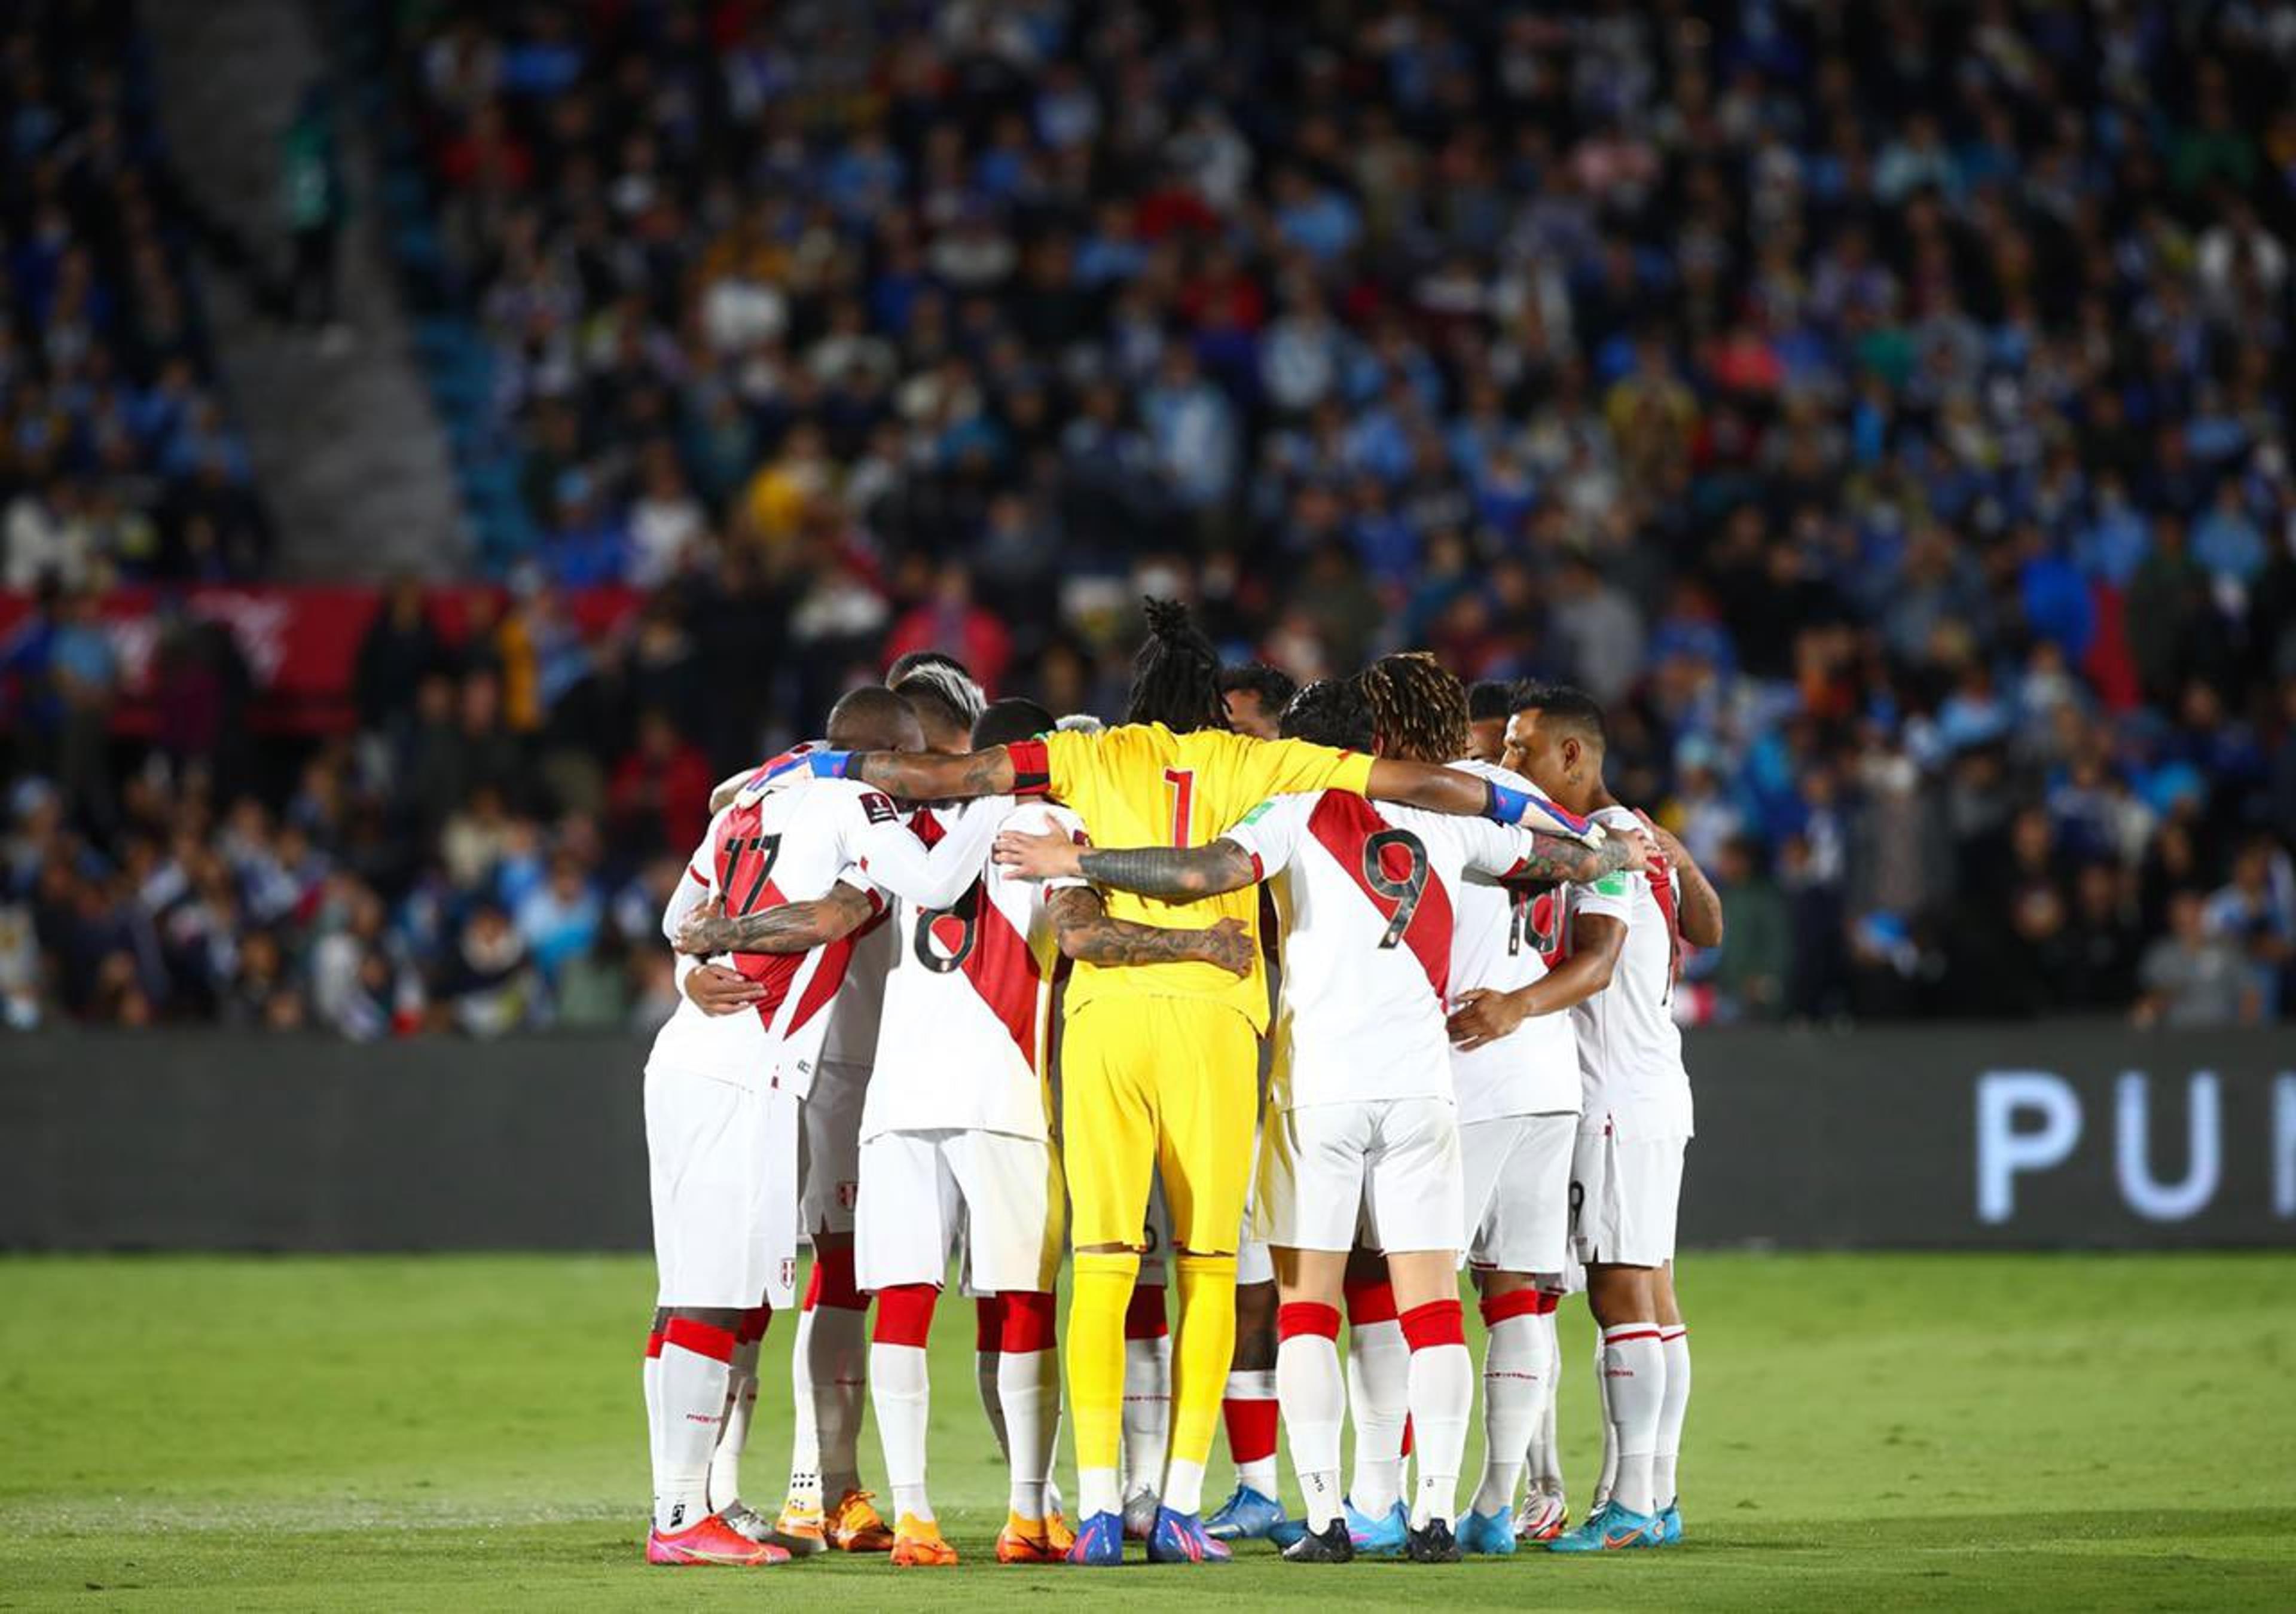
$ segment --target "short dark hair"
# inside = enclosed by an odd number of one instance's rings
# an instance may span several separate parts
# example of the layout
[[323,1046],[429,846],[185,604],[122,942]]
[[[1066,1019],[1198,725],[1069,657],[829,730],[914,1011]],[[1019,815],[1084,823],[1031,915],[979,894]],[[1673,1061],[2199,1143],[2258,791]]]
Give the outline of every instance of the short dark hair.
[[1187,607],[1179,602],[1150,598],[1143,602],[1149,635],[1136,659],[1135,677],[1125,717],[1126,723],[1160,723],[1177,733],[1227,727],[1218,651],[1193,622]]
[[1554,722],[1578,732],[1598,750],[1607,749],[1607,727],[1603,707],[1591,694],[1575,686],[1564,684],[1543,684],[1522,690],[1516,710],[1538,709],[1542,724]]
[[1472,684],[1467,691],[1468,713],[1471,723],[1507,719],[1521,708],[1521,684],[1512,680],[1482,680]]
[[1371,707],[1357,680],[1350,678],[1316,680],[1300,690],[1282,711],[1279,730],[1281,736],[1358,752],[1371,750],[1374,729]]
[[972,726],[971,739],[975,750],[986,750],[1019,741],[1054,730],[1056,720],[1048,709],[1029,699],[1013,697],[992,702]]
[[832,746],[841,750],[899,750],[909,736],[920,733],[916,713],[902,697],[879,685],[864,685],[849,692],[835,703],[829,715],[824,733]]
[[1280,714],[1300,690],[1296,680],[1281,669],[1261,661],[1223,668],[1218,678],[1223,695],[1246,692],[1257,697],[1263,709],[1271,714]]

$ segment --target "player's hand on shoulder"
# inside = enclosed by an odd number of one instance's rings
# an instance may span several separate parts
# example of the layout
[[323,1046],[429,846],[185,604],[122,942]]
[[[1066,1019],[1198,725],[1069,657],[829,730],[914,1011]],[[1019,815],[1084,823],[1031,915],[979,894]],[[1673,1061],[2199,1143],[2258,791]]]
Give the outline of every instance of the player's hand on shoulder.
[[1692,866],[1693,862],[1677,837],[1649,817],[1646,813],[1637,811],[1636,815],[1642,823],[1652,850],[1670,864],[1677,866]]
[[1636,830],[1613,828],[1610,832],[1624,848],[1624,859],[1620,866],[1624,872],[1639,873],[1648,866],[1652,848],[1650,837]]
[[1232,917],[1222,919],[1204,932],[1205,944],[1210,954],[1210,961],[1241,979],[1251,974],[1258,949],[1257,939],[1240,920]]
[[722,933],[726,925],[723,895],[714,895],[685,914],[672,945],[678,953],[704,956],[725,950],[725,938]]
[[1526,1017],[1526,1012],[1510,995],[1484,988],[1473,988],[1462,992],[1447,1020],[1447,1029],[1454,1044],[1463,1050],[1472,1050],[1501,1039],[1513,1031]]
[[1069,835],[1055,827],[1037,834],[1009,829],[998,834],[992,854],[994,862],[1004,870],[1006,879],[1041,880],[1078,877],[1080,866],[1080,848]]
[[707,1014],[724,1017],[754,1006],[766,995],[763,986],[722,966],[704,964],[689,972],[684,988],[687,996]]

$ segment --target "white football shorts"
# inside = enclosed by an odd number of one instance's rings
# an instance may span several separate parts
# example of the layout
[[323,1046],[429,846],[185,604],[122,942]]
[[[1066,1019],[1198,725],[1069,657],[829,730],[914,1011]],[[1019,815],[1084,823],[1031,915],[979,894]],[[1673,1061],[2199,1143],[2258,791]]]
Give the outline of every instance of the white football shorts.
[[1621,1141],[1606,1130],[1578,1133],[1571,1162],[1570,1194],[1574,1251],[1583,1263],[1658,1267],[1673,1259],[1686,1138]]
[[1459,1128],[1464,1189],[1466,1249],[1471,1265],[1481,1269],[1559,1278],[1569,1266],[1571,1166],[1580,1118],[1575,1111],[1495,1118],[1470,1123]]
[[1051,1291],[1055,1285],[1065,1234],[1065,1200],[1057,1154],[1046,1141],[972,1129],[941,1129],[881,1133],[860,1144],[860,1198],[855,1229],[856,1284],[865,1292],[906,1283],[944,1284],[950,1259],[962,1242],[966,1255],[964,1286],[974,1293]]
[[1364,1102],[1338,1102],[1270,1111],[1263,1133],[1257,1189],[1255,1232],[1271,1246],[1344,1253],[1357,1243],[1360,1207],[1364,1234],[1379,1251],[1457,1250],[1464,1218],[1462,1167],[1455,1105],[1447,1098],[1418,1097]]
[[750,1083],[649,1065],[644,1095],[659,1306],[747,1309],[761,1303],[785,1310],[794,1304],[798,1103],[787,1094]]
[[808,1239],[817,1230],[839,1234],[853,1233],[858,1192],[860,1130],[870,1071],[868,1065],[825,1061],[818,1066],[808,1094],[801,1103],[802,1130],[800,1210],[801,1233]]

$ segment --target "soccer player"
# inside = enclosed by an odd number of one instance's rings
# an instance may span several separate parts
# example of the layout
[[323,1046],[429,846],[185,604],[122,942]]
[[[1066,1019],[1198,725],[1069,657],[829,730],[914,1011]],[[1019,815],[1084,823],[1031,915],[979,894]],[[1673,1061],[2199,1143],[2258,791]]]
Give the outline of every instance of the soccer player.
[[[1510,1513],[1529,1450],[1540,1447],[1540,1471],[1553,1468],[1546,1430],[1559,1368],[1554,1315],[1568,1264],[1570,1166],[1582,1099],[1575,1037],[1567,1010],[1600,987],[1603,967],[1596,954],[1574,956],[1550,973],[1546,963],[1558,896],[1470,879],[1458,892],[1458,925],[1453,955],[1452,1069],[1457,1094],[1467,1210],[1467,1245],[1488,1334],[1483,1372],[1486,1471],[1458,1529],[1466,1553],[1512,1554],[1519,1539],[1547,1541],[1561,1534],[1567,1510],[1558,1479],[1536,1471],[1520,1528]],[[1513,686],[1480,684],[1470,694],[1470,718],[1494,700],[1513,701]],[[1490,763],[1469,759],[1461,767],[1527,789],[1532,782]],[[1471,723],[1471,750],[1485,747],[1489,717]],[[1511,710],[1497,720],[1502,735]]]
[[1265,663],[1250,663],[1224,668],[1219,678],[1228,726],[1234,732],[1266,741],[1278,738],[1283,711],[1298,691],[1297,682],[1282,670]]
[[1471,760],[1494,765],[1500,763],[1505,750],[1505,728],[1518,705],[1519,684],[1507,681],[1479,681],[1468,688],[1469,741],[1464,756]]
[[[1602,1331],[1601,1384],[1618,1465],[1610,1496],[1576,1528],[1547,1544],[1555,1552],[1592,1552],[1660,1545],[1681,1537],[1674,1478],[1689,1389],[1689,1352],[1670,1275],[1684,1153],[1693,1131],[1691,1088],[1670,1005],[1680,938],[1721,939],[1722,911],[1710,884],[1660,852],[1639,878],[1624,873],[1567,893],[1562,927],[1565,973],[1582,957],[1595,987],[1571,1009],[1585,1104],[1571,1164],[1573,1238],[1586,1269],[1589,1305]],[[1508,764],[1568,807],[1620,829],[1639,822],[1610,794],[1602,777],[1606,735],[1601,706],[1582,692],[1559,686],[1530,692],[1508,725]]]
[[[1062,1103],[1076,1258],[1066,1352],[1078,1454],[1081,1525],[1072,1562],[1113,1565],[1123,1559],[1118,1472],[1124,1357],[1122,1325],[1136,1272],[1150,1176],[1160,1165],[1173,1223],[1182,1318],[1175,1351],[1173,1439],[1151,1559],[1196,1562],[1225,1560],[1226,1548],[1202,1535],[1201,1487],[1234,1346],[1235,1252],[1251,1154],[1256,1035],[1267,1022],[1265,991],[1205,964],[1178,963],[1109,971],[1080,963],[1069,987]],[[1570,833],[1599,833],[1517,791],[1445,767],[1235,735],[1227,729],[1216,652],[1176,603],[1149,602],[1150,639],[1142,651],[1127,724],[1097,734],[1062,733],[958,758],[817,750],[790,764],[822,776],[855,777],[911,800],[1046,793],[1076,809],[1096,841],[1194,847],[1224,832],[1260,799],[1285,791],[1338,789],[1453,814],[1554,823]],[[1111,914],[1169,929],[1201,920],[1161,902],[1118,895]],[[1257,934],[1257,897],[1239,891],[1218,898],[1208,917],[1234,917]]]
[[[1251,1232],[1249,1202],[1238,1251],[1235,1343],[1222,1402],[1222,1417],[1237,1476],[1234,1490],[1206,1522],[1207,1534],[1217,1540],[1262,1538],[1283,1533],[1289,1521],[1280,1497],[1276,1471],[1278,1412],[1275,1372],[1276,1348],[1276,1291],[1268,1247]],[[1278,739],[1281,715],[1299,688],[1290,675],[1263,662],[1226,668],[1219,677],[1230,728],[1262,741]],[[1261,930],[1272,1008],[1279,973],[1270,898],[1263,890]],[[1264,1097],[1273,1044],[1264,1036],[1259,1043],[1259,1086]]]
[[[1062,958],[1110,968],[1176,960],[1206,963],[1242,977],[1252,968],[1249,938],[1233,920],[1204,930],[1157,929],[1108,918],[1100,897],[1078,881],[1038,887],[996,878],[982,856],[975,879],[955,902],[933,909],[902,903],[894,920],[903,947],[888,983],[883,1034],[863,1119],[857,1275],[878,1303],[870,1373],[896,1515],[895,1566],[946,1566],[958,1560],[936,1525],[926,1487],[927,1336],[947,1264],[962,1232],[969,1285],[992,1298],[1001,1319],[1000,1403],[1006,1423],[1011,1479],[1010,1513],[996,1548],[1000,1563],[1054,1561],[1046,1494],[1058,1418],[1053,1297],[1063,1231],[1061,1175],[1051,1141],[1046,1059],[1053,983]],[[1066,808],[996,797],[934,810],[928,839],[974,820],[1082,838],[1082,823]],[[1051,726],[1050,714],[1025,700],[992,707],[977,731],[983,745],[1019,741]]]
[[[774,1562],[789,1556],[781,1545],[750,1539],[709,1503],[709,1469],[728,1410],[733,1364],[761,1295],[786,1305],[795,1244],[796,1117],[790,1104],[802,1098],[815,1069],[824,1018],[849,957],[849,936],[882,910],[882,900],[844,878],[848,865],[873,859],[886,886],[931,901],[955,894],[935,878],[984,853],[987,839],[958,845],[936,866],[882,793],[848,784],[828,792],[767,786],[746,789],[714,818],[688,869],[706,901],[687,913],[688,897],[673,898],[676,945],[683,953],[727,955],[730,967],[762,989],[744,1012],[714,1016],[686,997],[659,1034],[646,1067],[645,1106],[659,1282],[657,1340],[650,1336],[649,1410],[655,1473],[654,1518],[647,1560],[664,1564]],[[906,708],[885,692],[863,691],[840,703],[831,731],[859,743],[914,744],[917,732]]]
[[[1449,1523],[1473,1390],[1454,1274],[1464,1215],[1444,1020],[1452,925],[1450,892],[1467,866],[1501,876],[1591,879],[1639,861],[1640,838],[1616,835],[1598,848],[1461,818],[1366,804],[1352,791],[1284,794],[1260,805],[1209,845],[1184,848],[1079,847],[1051,836],[999,835],[997,860],[1033,878],[1082,874],[1097,884],[1168,903],[1189,903],[1274,880],[1289,962],[1259,1177],[1257,1225],[1272,1247],[1280,1295],[1279,1394],[1308,1509],[1308,1534],[1284,1551],[1296,1561],[1340,1561],[1353,1555],[1339,1483],[1339,1426],[1345,1397],[1334,1346],[1342,1280],[1362,1205],[1388,1259],[1411,1356],[1408,1401],[1420,1446],[1421,1479],[1409,1524],[1409,1556],[1429,1562],[1457,1559]],[[1465,746],[1463,692],[1429,660],[1390,657],[1355,681],[1313,685],[1286,711],[1285,735],[1344,746],[1422,758],[1456,755]],[[1365,688],[1380,692],[1376,725]]]
[[[893,1551],[898,1543],[860,1483],[857,1447],[867,1379],[869,1286],[857,1282],[853,1249],[862,1118],[890,973],[901,946],[889,914],[858,932],[848,976],[831,1008],[820,1066],[803,1110],[801,1219],[815,1252],[790,1368],[794,1409],[791,1479],[776,1534],[790,1541],[860,1553]],[[939,652],[921,651],[899,658],[887,674],[887,685],[913,712],[926,750],[957,754],[970,750],[970,726],[985,704],[981,691],[961,664]]]

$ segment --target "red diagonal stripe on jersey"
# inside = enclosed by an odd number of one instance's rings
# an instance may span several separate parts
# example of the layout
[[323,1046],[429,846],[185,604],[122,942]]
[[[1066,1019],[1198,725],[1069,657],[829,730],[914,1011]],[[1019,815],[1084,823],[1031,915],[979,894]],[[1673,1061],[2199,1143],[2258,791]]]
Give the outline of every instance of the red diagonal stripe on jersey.
[[963,965],[963,972],[1012,1037],[1032,1072],[1039,1068],[1036,1035],[1037,1003],[1043,972],[1026,939],[992,900],[984,881],[977,881],[965,898],[975,905],[975,941]]
[[[1391,922],[1401,903],[1381,895],[1365,877],[1365,844],[1374,836],[1391,828],[1363,797],[1340,791],[1325,791],[1311,813],[1308,828],[1384,919]],[[1419,961],[1439,1000],[1447,1004],[1447,980],[1454,920],[1449,896],[1431,865],[1420,900],[1402,939]]]
[[1666,859],[1653,849],[1648,856],[1645,874],[1660,917],[1667,929],[1669,949],[1669,980],[1678,978],[1681,958],[1681,942],[1671,871]]

